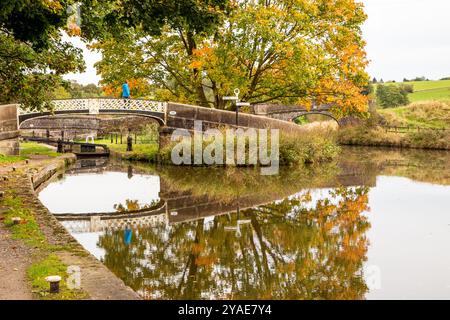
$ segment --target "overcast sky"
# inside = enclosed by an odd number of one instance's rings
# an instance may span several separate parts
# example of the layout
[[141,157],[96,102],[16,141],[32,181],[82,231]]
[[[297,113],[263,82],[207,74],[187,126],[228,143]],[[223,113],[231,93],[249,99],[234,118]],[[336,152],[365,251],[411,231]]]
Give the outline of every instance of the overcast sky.
[[[371,62],[367,70],[371,76],[379,79],[400,81],[404,78],[413,78],[417,76],[425,76],[431,79],[437,79],[450,76],[450,0],[361,0],[365,5],[365,10],[368,15],[368,19],[363,27],[364,36],[367,42],[366,51]],[[65,79],[74,79],[83,84],[97,83],[100,79],[92,65],[101,58],[101,54],[89,52],[79,39],[70,39],[77,46],[83,48],[87,67],[86,73],[66,75]]]

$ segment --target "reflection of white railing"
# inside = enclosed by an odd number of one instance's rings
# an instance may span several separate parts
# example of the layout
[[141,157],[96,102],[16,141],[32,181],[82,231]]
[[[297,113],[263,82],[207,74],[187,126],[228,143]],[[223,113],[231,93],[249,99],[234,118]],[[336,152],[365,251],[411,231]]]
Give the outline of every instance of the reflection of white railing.
[[[68,111],[89,110],[89,114],[97,114],[101,110],[117,110],[130,111],[128,110],[154,112],[165,113],[166,107],[166,103],[157,101],[134,99],[118,99],[96,98],[92,98],[90,99],[76,99],[54,100],[51,103],[54,111]],[[38,113],[37,111],[34,111],[19,109],[19,115]]]
[[79,233],[100,232],[112,229],[123,229],[128,226],[133,227],[145,227],[154,226],[163,223],[167,223],[167,218],[165,213],[161,214],[133,218],[113,219],[103,219],[99,216],[93,216],[88,220],[71,220],[59,221],[70,233]]

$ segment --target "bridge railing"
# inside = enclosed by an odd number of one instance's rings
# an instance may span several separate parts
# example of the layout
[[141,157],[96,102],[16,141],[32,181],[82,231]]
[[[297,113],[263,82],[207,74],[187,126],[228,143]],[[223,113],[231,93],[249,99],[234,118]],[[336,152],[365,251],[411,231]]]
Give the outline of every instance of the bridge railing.
[[[139,99],[126,99],[104,98],[87,98],[83,99],[69,99],[55,100],[51,101],[51,105],[54,111],[83,111],[87,110],[91,114],[97,114],[102,110],[108,110],[127,111],[131,110],[153,112],[165,113],[167,107],[167,103],[158,101]],[[19,108],[19,115],[24,115],[28,114],[39,113],[38,111],[23,109]]]

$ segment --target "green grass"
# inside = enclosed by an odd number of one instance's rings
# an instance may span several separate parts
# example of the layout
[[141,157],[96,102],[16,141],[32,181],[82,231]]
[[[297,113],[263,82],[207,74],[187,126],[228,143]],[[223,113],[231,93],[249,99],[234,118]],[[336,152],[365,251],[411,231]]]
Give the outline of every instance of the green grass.
[[27,157],[23,156],[12,156],[0,154],[0,165],[5,164],[10,164],[22,161],[27,159]]
[[56,157],[59,155],[55,151],[48,147],[48,146],[33,142],[21,142],[20,145],[20,155],[16,156],[9,156],[0,154],[0,164],[10,164],[26,160],[27,159],[34,155],[41,155],[51,157]]
[[[440,80],[436,81],[417,81],[407,82],[403,84],[413,85],[414,89],[414,93],[408,95],[411,102],[416,102],[433,100],[438,101],[446,100],[450,100],[450,80]],[[395,83],[389,82],[385,85],[398,85],[403,83]]]
[[431,100],[441,101],[444,100],[449,100],[450,98],[450,85],[449,87],[433,89],[421,91],[418,91],[408,95],[409,98],[411,102],[417,102]]
[[146,161],[150,162],[155,160],[158,153],[159,148],[159,144],[155,141],[154,143],[144,144],[133,144],[133,151],[129,152],[126,151],[127,145],[125,140],[123,144],[115,144],[115,142],[111,143],[110,139],[101,139],[99,140],[95,140],[95,143],[100,144],[104,144],[108,146],[111,150],[120,153],[125,160]]
[[[65,279],[67,279],[67,266],[61,262],[59,258],[54,254],[50,254],[44,259],[34,264],[28,268],[27,273],[32,285],[33,291],[40,298],[45,300],[49,299],[54,300],[78,300],[87,298],[87,294],[80,290],[68,289]],[[57,294],[49,294],[49,285],[45,279],[48,275],[58,275],[63,279],[60,283],[60,292]]]
[[[2,205],[8,208],[4,215],[4,224],[11,229],[12,238],[15,239],[24,241],[29,246],[37,248],[47,248],[46,236],[41,231],[31,210],[25,207],[21,198],[14,195],[12,191],[8,193],[1,202]],[[12,221],[13,217],[18,217],[22,219],[21,224],[14,225]]]
[[33,142],[24,142],[20,144],[20,156],[28,158],[32,155],[43,155],[51,157],[57,157],[58,153],[47,146],[45,145]]

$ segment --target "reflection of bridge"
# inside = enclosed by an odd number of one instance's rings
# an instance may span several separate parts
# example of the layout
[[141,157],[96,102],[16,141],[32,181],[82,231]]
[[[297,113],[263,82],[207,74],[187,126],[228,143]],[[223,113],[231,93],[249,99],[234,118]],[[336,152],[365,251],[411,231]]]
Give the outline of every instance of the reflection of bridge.
[[[171,224],[198,220],[206,217],[226,214],[266,205],[287,197],[299,191],[283,191],[268,195],[264,193],[255,192],[250,194],[242,194],[232,199],[221,199],[205,195],[201,196],[194,195],[188,191],[172,191],[164,175],[160,175],[160,202],[156,208],[144,209],[139,211],[122,213],[118,212],[82,214],[58,214],[54,216],[72,233],[98,232],[110,229],[122,229],[128,226],[150,227],[160,223]],[[339,175],[331,182],[307,186],[311,188],[329,188],[341,186],[348,187],[364,185],[373,186],[376,180],[368,177],[360,171],[349,166],[343,166]],[[90,167],[79,162],[77,167],[67,172],[71,174],[91,172],[128,172],[129,176],[138,173],[149,173],[136,168],[90,160],[88,162],[97,167]]]

